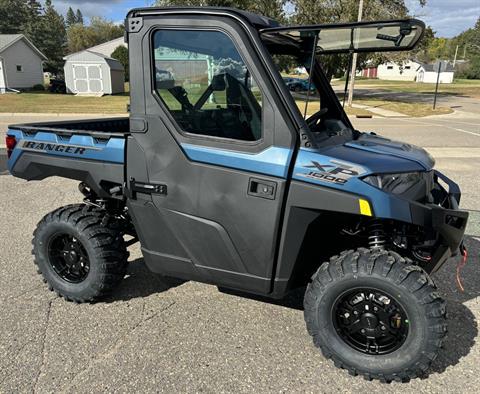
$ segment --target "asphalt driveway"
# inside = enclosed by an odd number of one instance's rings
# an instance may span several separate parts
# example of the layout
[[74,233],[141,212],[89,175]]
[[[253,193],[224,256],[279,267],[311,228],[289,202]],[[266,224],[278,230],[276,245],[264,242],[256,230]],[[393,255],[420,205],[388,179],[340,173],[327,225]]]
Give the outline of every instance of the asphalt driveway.
[[480,244],[478,161],[480,133],[476,119],[420,120],[358,120],[357,128],[383,131],[385,135],[413,142],[436,150],[437,166],[458,181],[465,192],[463,203],[473,214],[466,243],[470,257],[462,273],[466,293],[460,293],[455,284],[456,260],[451,260],[434,278],[448,303],[449,335],[445,347],[433,365],[430,379],[387,385],[352,377],[325,360],[313,345],[305,330],[301,308],[303,293],[297,292],[281,303],[272,303],[219,292],[216,287],[192,282],[166,281],[148,272],[137,247],[132,247],[128,274],[116,292],[108,299],[100,303],[78,305],[66,302],[49,291],[35,270],[30,253],[32,230],[43,215],[59,206],[81,201],[76,182],[57,178],[29,183],[4,174],[0,180],[0,392],[150,392],[356,392],[383,393],[387,390],[417,393],[456,392],[477,392],[480,385],[480,349],[477,323],[480,316],[480,282],[478,276]]

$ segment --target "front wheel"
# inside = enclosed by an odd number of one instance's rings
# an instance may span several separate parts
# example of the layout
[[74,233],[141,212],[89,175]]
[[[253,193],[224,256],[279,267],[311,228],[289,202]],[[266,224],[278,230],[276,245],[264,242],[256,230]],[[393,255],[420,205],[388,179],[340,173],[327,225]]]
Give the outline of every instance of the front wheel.
[[307,288],[304,301],[306,325],[315,345],[321,349],[325,357],[333,359],[336,366],[346,369],[353,375],[361,374],[368,379],[378,379],[385,382],[398,381],[408,381],[412,378],[425,376],[431,363],[436,357],[446,335],[446,312],[445,303],[437,294],[435,285],[424,271],[394,252],[364,249],[355,251],[347,251],[323,264],[312,278]]

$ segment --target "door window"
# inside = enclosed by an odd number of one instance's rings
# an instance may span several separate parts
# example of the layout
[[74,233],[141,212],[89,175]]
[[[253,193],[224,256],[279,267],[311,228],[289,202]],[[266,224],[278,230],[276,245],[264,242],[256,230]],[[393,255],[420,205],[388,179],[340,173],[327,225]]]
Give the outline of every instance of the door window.
[[208,136],[248,141],[256,141],[262,137],[262,95],[258,87],[232,41],[226,34],[217,31],[159,30],[154,33],[154,76],[155,90],[182,130],[189,133]]

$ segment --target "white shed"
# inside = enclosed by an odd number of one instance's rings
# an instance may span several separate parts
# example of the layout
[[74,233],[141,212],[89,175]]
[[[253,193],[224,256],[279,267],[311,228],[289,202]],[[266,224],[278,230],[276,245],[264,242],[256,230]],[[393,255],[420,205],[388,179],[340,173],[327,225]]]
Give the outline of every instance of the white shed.
[[[417,82],[430,83],[436,83],[438,77],[438,82],[442,84],[448,83],[452,83],[454,78],[454,67],[450,62],[446,61],[438,61],[433,64],[422,64],[419,69],[417,75]],[[440,63],[440,76],[438,73],[439,67]]]
[[415,81],[417,75],[417,71],[421,64],[413,60],[408,60],[400,63],[390,62],[386,62],[378,65],[377,72],[377,77],[382,80],[407,81]]
[[90,50],[85,50],[65,57],[64,73],[67,92],[82,95],[93,95],[116,94],[124,92],[125,73],[122,64],[117,60],[109,57],[103,54],[94,52]]

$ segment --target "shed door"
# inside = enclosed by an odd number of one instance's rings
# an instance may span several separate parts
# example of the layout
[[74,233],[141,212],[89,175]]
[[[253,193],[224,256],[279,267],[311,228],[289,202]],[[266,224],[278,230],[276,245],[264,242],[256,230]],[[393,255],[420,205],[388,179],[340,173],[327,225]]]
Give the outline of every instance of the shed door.
[[101,64],[77,65],[73,65],[73,69],[74,87],[76,92],[81,93],[87,92],[88,93],[99,93],[103,92],[103,88],[102,71]]

